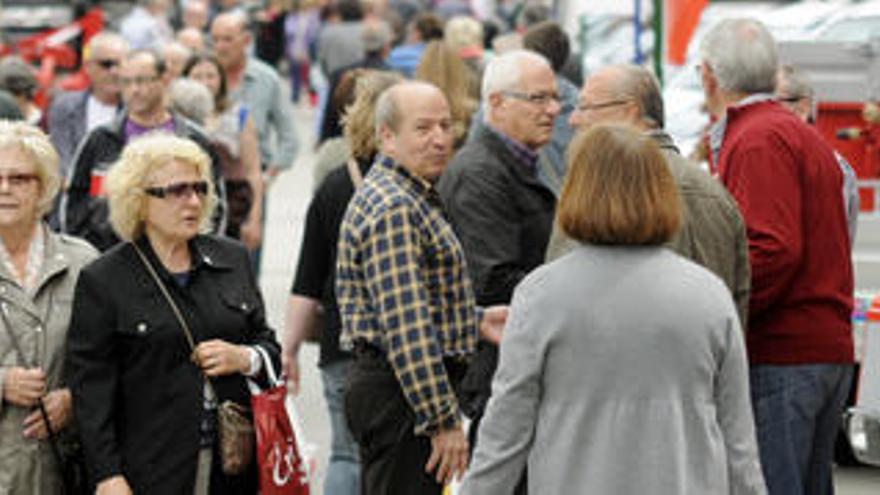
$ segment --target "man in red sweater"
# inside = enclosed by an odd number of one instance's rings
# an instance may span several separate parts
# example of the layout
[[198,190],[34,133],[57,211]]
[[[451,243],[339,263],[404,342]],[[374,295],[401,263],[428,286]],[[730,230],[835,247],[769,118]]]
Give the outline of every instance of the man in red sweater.
[[844,402],[852,377],[853,350],[850,317],[852,306],[853,278],[846,218],[842,200],[843,177],[832,150],[818,134],[773,99],[778,60],[775,42],[762,24],[746,18],[719,22],[702,40],[700,71],[708,108],[718,120],[710,131],[710,146],[720,179],[738,203],[746,225],[752,278],[747,336],[752,398],[762,463],[770,494],[833,494],[831,471],[834,444]]

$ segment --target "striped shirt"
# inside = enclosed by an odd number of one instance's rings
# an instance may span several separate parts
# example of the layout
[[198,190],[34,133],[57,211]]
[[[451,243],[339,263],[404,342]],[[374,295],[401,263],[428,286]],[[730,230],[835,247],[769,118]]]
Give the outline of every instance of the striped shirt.
[[383,352],[396,373],[405,397],[415,414],[415,433],[422,435],[457,426],[459,422],[459,407],[443,363],[443,357],[464,357],[476,352],[478,316],[471,284],[467,273],[463,249],[444,215],[438,194],[430,183],[412,174],[389,158],[380,158],[370,171],[349,204],[340,229],[337,260],[336,292],[342,321],[341,346],[351,350],[357,342],[374,346]]

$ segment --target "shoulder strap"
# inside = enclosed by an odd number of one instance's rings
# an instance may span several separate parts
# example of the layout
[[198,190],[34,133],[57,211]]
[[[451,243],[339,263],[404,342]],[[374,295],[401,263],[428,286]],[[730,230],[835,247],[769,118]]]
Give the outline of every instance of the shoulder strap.
[[195,349],[195,342],[190,329],[179,308],[171,296],[155,269],[144,254],[140,248],[135,242],[130,242],[146,268],[156,283],[175,315],[184,332],[191,349],[193,352]]

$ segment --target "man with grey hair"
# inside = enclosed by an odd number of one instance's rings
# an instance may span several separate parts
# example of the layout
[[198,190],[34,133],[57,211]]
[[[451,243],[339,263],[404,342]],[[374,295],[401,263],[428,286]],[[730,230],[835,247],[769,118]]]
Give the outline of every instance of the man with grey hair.
[[746,336],[750,363],[751,392],[763,470],[770,494],[824,494],[833,492],[831,465],[835,441],[853,372],[853,346],[851,326],[853,275],[845,213],[841,193],[843,178],[832,149],[817,132],[779,104],[774,97],[779,58],[773,38],[761,23],[747,18],[721,21],[702,38],[700,71],[708,108],[717,120],[710,130],[710,153],[721,180],[738,203],[747,228],[752,276],[749,316]]
[[340,227],[336,271],[336,293],[342,324],[340,346],[355,352],[345,397],[346,413],[351,432],[361,448],[361,486],[363,495],[407,494],[440,495],[444,485],[465,472],[469,457],[456,390],[466,367],[466,358],[475,352],[479,334],[497,342],[506,316],[505,307],[477,311],[461,245],[446,220],[433,183],[442,174],[452,150],[452,116],[446,99],[438,87],[422,82],[406,82],[391,87],[380,96],[374,113],[381,157],[373,166],[349,203]]
[[[555,74],[545,58],[533,52],[518,50],[496,57],[486,67],[482,83],[484,121],[472,124],[478,127],[456,155],[438,186],[450,220],[462,243],[473,280],[477,304],[509,304],[515,287],[530,271],[543,263],[555,211],[555,195],[538,177],[538,150],[549,142],[560,107]],[[475,443],[478,426],[489,397],[491,381],[497,364],[497,346],[485,344],[469,369],[462,389],[466,397],[465,410],[474,421],[471,431],[471,444]],[[516,493],[524,493],[525,486],[523,482]]]
[[102,31],[90,39],[83,51],[83,68],[90,81],[90,87],[83,91],[61,93],[54,98],[48,110],[47,129],[53,144],[59,153],[61,175],[67,177],[77,147],[87,133],[100,125],[111,122],[121,107],[121,89],[119,83],[119,66],[129,50],[128,44],[121,35],[107,31]]
[[[588,77],[580,93],[578,104],[570,119],[571,125],[582,131],[594,125],[607,124],[629,125],[651,136],[661,147],[682,199],[683,213],[682,228],[669,245],[673,250],[707,268],[723,280],[731,292],[741,320],[746,321],[750,280],[748,252],[743,221],[735,202],[721,184],[681,155],[673,140],[663,129],[665,119],[663,99],[656,78],[647,69],[634,65],[612,65],[599,70]],[[548,248],[548,259],[553,259],[567,253],[575,242],[565,238],[560,230],[555,229]]]

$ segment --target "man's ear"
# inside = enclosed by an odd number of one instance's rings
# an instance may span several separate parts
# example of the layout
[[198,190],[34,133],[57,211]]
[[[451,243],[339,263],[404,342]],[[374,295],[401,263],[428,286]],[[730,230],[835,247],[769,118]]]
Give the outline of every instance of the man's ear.
[[394,131],[386,125],[382,124],[379,128],[377,134],[378,146],[382,153],[387,156],[393,156],[395,154],[394,139]]

